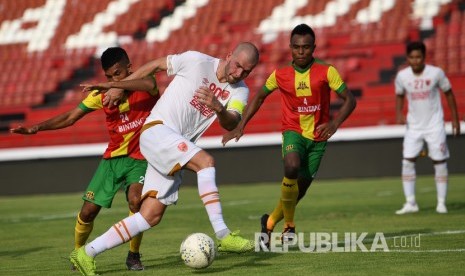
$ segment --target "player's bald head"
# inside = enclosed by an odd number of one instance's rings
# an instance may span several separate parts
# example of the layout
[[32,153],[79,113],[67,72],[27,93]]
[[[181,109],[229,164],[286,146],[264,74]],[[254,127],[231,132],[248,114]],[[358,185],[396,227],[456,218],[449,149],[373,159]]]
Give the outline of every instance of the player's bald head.
[[254,65],[258,64],[259,58],[259,52],[255,45],[249,42],[240,42],[235,48],[232,53],[232,55],[237,57],[241,54],[246,54],[248,58],[248,61]]

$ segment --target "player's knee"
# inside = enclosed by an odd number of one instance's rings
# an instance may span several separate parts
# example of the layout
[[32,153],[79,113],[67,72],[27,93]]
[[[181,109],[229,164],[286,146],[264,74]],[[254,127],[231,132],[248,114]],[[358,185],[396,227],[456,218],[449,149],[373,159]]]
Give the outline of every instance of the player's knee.
[[291,178],[297,178],[300,167],[300,159],[298,158],[286,158],[284,164],[284,173],[286,177]]
[[141,215],[151,227],[152,227],[160,223],[166,209],[166,206],[157,199],[154,197],[147,197],[143,202],[139,212]]
[[88,223],[93,222],[98,214],[98,211],[94,210],[87,209],[83,208],[79,214],[79,216],[80,220],[86,223]]
[[215,161],[213,157],[209,154],[208,153],[205,157],[204,161],[205,163],[204,162],[205,167],[214,167],[215,165]]
[[413,161],[410,159],[403,159],[402,161],[402,165],[403,169],[410,170],[416,169],[415,168],[415,161]]
[[293,179],[297,178],[299,170],[299,167],[295,165],[291,164],[286,164],[284,167],[284,175],[288,178],[293,178]]
[[160,223],[160,220],[161,222],[163,216],[160,214],[154,214],[149,217],[147,218],[144,217],[150,226],[153,227]]
[[187,168],[193,171],[197,172],[205,168],[214,167],[215,165],[215,161],[213,157],[205,151],[203,150],[199,152],[186,164]]

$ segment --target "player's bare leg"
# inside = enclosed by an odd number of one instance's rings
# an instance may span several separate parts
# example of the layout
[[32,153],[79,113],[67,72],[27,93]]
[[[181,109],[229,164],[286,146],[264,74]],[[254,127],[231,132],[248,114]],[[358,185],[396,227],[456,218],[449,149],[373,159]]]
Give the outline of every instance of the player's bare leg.
[[84,201],[79,214],[76,219],[75,230],[75,249],[82,247],[86,242],[89,236],[93,229],[93,223],[96,217],[101,209],[101,206],[100,206],[88,201]]

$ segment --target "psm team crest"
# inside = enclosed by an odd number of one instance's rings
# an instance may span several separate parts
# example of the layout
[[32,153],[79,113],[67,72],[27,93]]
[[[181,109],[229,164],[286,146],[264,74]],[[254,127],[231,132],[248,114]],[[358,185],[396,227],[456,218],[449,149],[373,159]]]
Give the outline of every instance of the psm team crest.
[[186,143],[185,142],[181,142],[183,143],[178,144],[178,149],[182,152],[186,152],[188,149],[188,147]]

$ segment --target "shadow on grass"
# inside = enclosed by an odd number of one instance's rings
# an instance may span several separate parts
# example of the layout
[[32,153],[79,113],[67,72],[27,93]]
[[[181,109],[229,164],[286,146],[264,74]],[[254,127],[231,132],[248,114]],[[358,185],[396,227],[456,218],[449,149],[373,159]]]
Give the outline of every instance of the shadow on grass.
[[[446,201],[446,206],[448,210],[448,212],[462,211],[465,210],[465,202],[453,202],[447,203]],[[426,206],[424,207],[420,206],[420,212],[424,211],[427,212],[436,212],[436,205],[429,205],[431,206]]]
[[38,247],[34,248],[28,248],[20,250],[14,250],[0,251],[0,257],[19,257],[24,256],[29,254],[46,250],[47,250],[51,247]]
[[[265,252],[251,252],[249,253],[236,254],[234,253],[222,253],[217,257],[212,265],[206,269],[191,269],[185,266],[180,258],[177,254],[166,256],[162,258],[150,259],[144,260],[145,270],[157,271],[157,270],[161,271],[176,268],[185,268],[187,273],[196,274],[209,274],[223,272],[243,267],[269,266],[272,264],[266,263],[262,263],[282,254],[280,254]],[[97,272],[100,274],[106,274],[110,275],[117,272],[122,272],[121,264],[107,265],[107,269],[98,266],[98,259],[97,261]],[[234,263],[235,264],[227,265],[226,259],[231,258],[236,259]],[[116,266],[121,268],[112,269],[110,268]],[[240,261],[236,260],[240,257]]]
[[[240,257],[241,261],[232,265],[225,267],[214,267],[208,271],[204,271],[208,273],[214,273],[223,272],[231,270],[242,267],[258,267],[269,266],[272,264],[266,263],[262,263],[279,256],[281,254],[266,252],[251,252],[249,253],[238,254],[230,253],[223,253],[218,257],[218,261],[229,258],[233,257],[234,258]],[[203,271],[197,271],[202,274],[205,272]]]
[[465,202],[453,202],[449,204],[446,203],[447,207],[449,211],[461,211],[465,210]]

